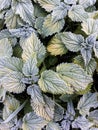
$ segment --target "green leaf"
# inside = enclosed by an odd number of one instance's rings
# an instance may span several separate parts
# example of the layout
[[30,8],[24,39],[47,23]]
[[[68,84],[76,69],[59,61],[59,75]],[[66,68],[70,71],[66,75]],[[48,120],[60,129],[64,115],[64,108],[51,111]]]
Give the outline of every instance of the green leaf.
[[68,85],[74,89],[74,90],[78,92],[82,90],[85,90],[86,88],[89,84],[90,83],[92,82],[92,79],[90,75],[86,75],[88,74],[79,66],[75,64],[71,63],[63,63],[59,65],[58,65],[56,69],[57,71],[61,76],[64,81],[68,84],[70,84]]
[[88,65],[88,64],[90,61],[92,57],[92,49],[94,45],[96,42],[96,36],[95,35],[91,35],[87,37],[84,43],[82,43],[82,46],[81,53],[85,63],[85,66]]
[[65,23],[64,19],[60,20],[56,22],[53,22],[52,17],[52,15],[47,15],[47,16],[44,21],[43,23],[42,34],[47,37],[48,36],[53,34],[57,32],[60,32],[63,28]]
[[54,119],[52,120],[57,121],[59,121],[63,119],[64,112],[64,108],[60,105],[55,102],[54,113]]
[[71,4],[76,4],[76,1],[78,0],[64,0],[65,3],[70,5]]
[[0,59],[3,58],[7,58],[12,56],[13,50],[12,52],[12,47],[9,40],[6,38],[2,39],[0,41]]
[[62,55],[67,53],[67,50],[64,44],[61,40],[61,38],[62,34],[60,33],[58,34],[57,34],[54,36],[52,38],[49,42],[47,48],[48,52],[52,53],[50,54],[52,55],[56,55],[54,56],[58,55]]
[[94,123],[94,126],[98,126],[98,110],[93,110],[95,111],[91,111],[89,114],[88,119]]
[[49,98],[46,96],[43,97],[43,96],[39,87],[40,86],[38,86],[34,84],[35,85],[31,85],[33,86],[28,87],[27,92],[30,96],[31,94],[31,104],[32,108],[37,115],[44,118],[45,119],[49,121],[53,119],[54,115],[54,105],[55,107],[54,101],[53,101]]
[[0,10],[6,9],[9,8],[10,4],[11,4],[11,0],[0,0]]
[[78,103],[77,109],[79,110],[80,114],[85,116],[90,114],[89,113],[90,108],[94,108],[98,107],[98,99],[97,101],[98,97],[98,93],[88,93],[86,94],[85,94],[81,97],[79,102]]
[[54,8],[60,4],[60,0],[47,0],[49,1],[45,0],[37,0],[38,2],[41,6],[43,8],[48,12],[51,12]]
[[23,130],[41,130],[41,128],[43,128],[47,123],[47,121],[43,119],[43,118],[38,116],[33,112],[26,114],[23,119],[23,125],[22,126]]
[[61,128],[58,123],[51,122],[47,124],[46,129],[47,130],[61,130]]
[[98,34],[98,20],[94,20],[93,18],[90,18],[85,21],[83,21],[82,25],[81,23],[82,29],[87,35],[93,34],[97,34],[96,33]]
[[4,102],[6,95],[6,91],[0,84],[0,102]]
[[92,57],[92,49],[90,48],[82,48],[81,51],[81,53],[85,63],[85,65],[86,67],[89,63]]
[[96,57],[98,58],[98,41],[94,43],[94,45],[93,49]]
[[79,4],[81,5],[85,8],[90,7],[88,6],[93,6],[96,2],[96,0],[79,0]]
[[30,59],[25,62],[23,66],[23,69],[22,70],[24,75],[28,77],[31,76],[31,77],[34,76],[38,75],[39,70],[37,66],[37,60],[35,56],[33,59]]
[[18,72],[22,72],[23,63],[21,59],[13,57],[10,58],[0,59],[0,78],[1,78],[14,71]]
[[81,55],[79,55],[74,58],[74,63],[80,65],[89,75],[93,75],[93,74],[95,70],[97,65],[95,59],[93,58],[91,59],[87,66],[86,67],[83,59]]
[[62,41],[65,45],[67,49],[71,51],[76,52],[82,49],[80,48],[82,47],[81,44],[82,43],[84,42],[84,39],[82,35],[75,34],[70,32],[64,32],[61,36]]
[[4,103],[3,114],[3,120],[6,120],[10,115],[11,114],[20,106],[20,102],[12,96],[7,96]]
[[89,120],[82,116],[80,116],[76,118],[72,124],[72,128],[80,128],[82,130],[89,130],[90,127],[93,126],[93,123],[89,121]]
[[23,51],[22,56],[23,60],[26,61],[31,58],[34,58],[34,55],[38,56],[37,57],[38,62],[42,62],[45,57],[45,55],[46,51],[44,46],[41,42],[36,35],[36,34],[33,33],[26,39],[25,40],[22,47]]
[[24,91],[26,87],[26,85],[22,82],[22,78],[24,78],[23,74],[19,72],[10,72],[8,75],[7,73],[5,77],[3,77],[2,84],[2,85],[6,91],[12,92],[15,93],[20,93]]
[[31,0],[23,0],[19,1],[21,0],[15,1],[17,0],[12,0],[12,9],[15,10],[15,14],[20,16],[24,22],[25,22],[33,26],[34,22],[34,18],[35,20],[34,15],[34,8],[32,3]]
[[38,33],[42,35],[42,28],[44,20],[44,17],[38,17],[35,22],[35,28],[37,29]]
[[42,91],[54,94],[60,94],[67,93],[72,94],[73,93],[73,89],[71,87],[67,86],[67,83],[63,81],[65,80],[61,79],[60,75],[57,73],[51,70],[47,70],[43,72],[42,72],[40,80],[39,78],[39,82],[38,82],[40,87]]
[[70,17],[72,21],[80,22],[85,21],[87,21],[85,20],[89,17],[87,12],[84,10],[83,6],[79,5],[73,5],[69,11],[68,13],[69,19]]
[[20,15],[16,15],[15,12],[15,10],[14,12],[11,8],[10,10],[8,10],[5,16],[5,23],[8,29],[11,29],[19,27],[21,25],[23,25],[23,21],[22,20],[19,16]]
[[54,8],[52,14],[52,20],[55,22],[62,19],[67,16],[67,13],[69,6],[62,2],[61,1],[60,5]]

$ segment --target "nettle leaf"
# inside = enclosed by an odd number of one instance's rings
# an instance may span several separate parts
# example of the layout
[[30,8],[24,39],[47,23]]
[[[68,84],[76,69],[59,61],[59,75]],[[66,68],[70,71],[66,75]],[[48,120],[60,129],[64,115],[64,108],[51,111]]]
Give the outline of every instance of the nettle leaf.
[[47,16],[47,12],[42,8],[41,7],[40,5],[36,4],[34,4],[34,13],[35,17],[39,18],[40,17],[46,17]]
[[56,55],[54,56],[58,55],[62,55],[67,53],[67,50],[64,44],[61,40],[61,35],[63,34],[58,33],[60,34],[57,34],[54,36],[52,38],[49,42],[47,48],[48,52],[52,53],[50,54],[52,55]]
[[56,7],[60,4],[60,0],[47,0],[49,1],[45,0],[37,0],[38,2],[41,6],[43,8],[48,12],[50,12]]
[[65,23],[64,19],[60,20],[56,22],[53,22],[52,17],[53,16],[49,14],[49,16],[48,14],[46,18],[45,18],[43,23],[42,34],[46,37],[53,34],[57,32],[60,32],[63,28]]
[[92,49],[90,48],[82,48],[81,51],[81,53],[85,63],[85,66],[87,66],[90,61],[92,57]]
[[89,121],[89,120],[82,116],[80,116],[76,118],[72,124],[72,128],[80,128],[82,130],[89,130],[90,127],[93,126],[93,123]]
[[65,114],[64,119],[61,123],[61,125],[64,130],[70,130],[70,126],[71,126],[73,119],[74,121],[75,116],[75,112],[73,104],[71,100],[69,100],[67,104],[67,108],[66,115]]
[[52,14],[52,20],[55,22],[62,19],[67,16],[67,12],[70,7],[71,6],[66,5],[65,3],[61,2],[60,5],[54,8]]
[[87,37],[84,43],[82,43],[82,46],[81,53],[85,63],[86,66],[90,61],[92,57],[92,49],[94,45],[96,42],[96,36],[95,35],[91,35]]
[[71,51],[76,52],[82,49],[80,48],[82,47],[81,44],[82,43],[84,42],[84,37],[82,35],[78,35],[70,32],[64,32],[61,36],[62,41],[65,45],[67,49]]
[[22,126],[23,130],[41,130],[41,128],[43,128],[48,122],[44,119],[43,118],[38,116],[33,112],[29,113],[28,113],[24,116],[23,121],[23,125]]
[[96,0],[79,0],[79,4],[81,5],[85,8],[90,7],[88,6],[93,6],[96,2]]
[[94,45],[93,49],[96,57],[98,58],[98,41],[94,43]]
[[82,25],[81,23],[82,29],[87,35],[93,34],[97,34],[96,33],[98,34],[98,20],[95,20],[91,18],[90,18],[85,21],[83,21]]
[[53,101],[49,98],[45,96],[43,98],[43,96],[39,87],[40,86],[34,85],[32,86],[30,86],[27,90],[28,94],[31,95],[31,104],[32,108],[37,115],[44,118],[45,119],[49,121],[53,119],[54,115],[54,105],[55,107],[54,101]]
[[11,2],[11,0],[0,0],[0,10],[6,9],[10,6]]
[[38,17],[35,22],[35,28],[37,29],[38,33],[42,35],[42,28],[44,20],[44,17]]
[[9,40],[6,38],[2,39],[0,41],[0,59],[3,58],[11,57],[13,52],[12,47]]
[[26,38],[32,34],[32,33],[36,31],[31,27],[27,25],[21,28],[13,29],[9,29],[10,34],[14,37],[20,38],[21,37]]
[[9,73],[13,72],[14,71],[18,72],[22,72],[23,63],[21,59],[15,57],[11,57],[11,58],[0,59],[0,78],[1,78],[5,76]]
[[2,86],[1,84],[0,87],[0,102],[4,102],[6,95],[6,91]]
[[55,102],[54,112],[54,116],[53,120],[55,121],[59,121],[63,119],[64,112],[64,108],[60,105]]
[[64,81],[76,91],[78,92],[82,90],[85,90],[89,84],[90,82],[91,84],[92,80],[91,76],[86,73],[81,67],[75,64],[71,63],[63,63],[59,65],[58,65],[56,69],[57,71],[61,76]]
[[61,128],[58,123],[51,122],[47,124],[46,129],[47,130],[61,130]]
[[67,120],[63,120],[61,123],[62,130],[70,130],[71,122],[72,121]]
[[85,20],[89,17],[87,12],[84,10],[83,6],[79,5],[73,5],[69,11],[68,13],[69,19],[70,17],[72,21],[80,22],[85,21],[87,21]]
[[65,0],[63,1],[67,4],[76,4],[77,0]]
[[47,70],[43,72],[42,72],[40,80],[39,78],[39,82],[38,82],[40,87],[42,91],[47,92],[54,94],[60,94],[67,93],[72,94],[73,93],[73,89],[71,87],[67,86],[67,83],[63,81],[65,80],[61,79],[60,75],[57,73],[51,70]]
[[65,120],[68,120],[73,121],[75,116],[75,111],[72,100],[68,100],[70,101],[67,103],[67,108],[66,115],[64,117]]
[[5,23],[8,29],[11,29],[19,27],[21,25],[23,25],[23,22],[21,18],[17,15],[16,15],[14,10],[10,9],[11,10],[8,10],[5,16]]
[[18,100],[11,96],[7,96],[5,102],[4,102],[3,115],[3,120],[6,120],[10,115],[12,113],[20,106],[20,102]]
[[22,20],[31,25],[35,24],[34,23],[34,18],[35,20],[34,15],[34,8],[32,3],[31,0],[21,0],[15,1],[17,0],[12,0],[12,9],[15,10],[15,14],[19,15],[22,19]]
[[26,87],[26,85],[22,82],[22,78],[24,78],[23,74],[19,72],[10,72],[8,75],[7,73],[5,77],[3,77],[2,84],[2,85],[6,91],[12,92],[15,93],[20,93],[24,91]]
[[88,118],[89,120],[93,122],[95,126],[98,126],[98,110],[93,110],[95,111],[90,112]]
[[37,57],[38,62],[42,62],[45,57],[45,55],[46,51],[44,46],[41,42],[36,35],[36,34],[33,33],[26,39],[25,40],[22,47],[23,51],[22,56],[23,60],[26,61],[29,59],[34,57],[35,54]]
[[79,110],[80,114],[84,116],[89,115],[89,112],[90,108],[94,108],[98,107],[98,102],[97,97],[98,99],[98,94],[96,93],[88,93],[86,94],[85,94],[81,97],[79,102],[78,103],[77,109]]
[[23,69],[22,70],[24,75],[28,77],[31,76],[32,77],[38,75],[39,70],[37,66],[37,60],[35,56],[33,59],[30,59],[25,62],[23,66]]
[[82,56],[80,55],[76,56],[74,59],[74,63],[79,65],[90,75],[92,75],[93,74],[95,70],[97,65],[95,60],[96,59],[92,58],[91,59],[88,64],[88,65],[85,66],[85,64]]

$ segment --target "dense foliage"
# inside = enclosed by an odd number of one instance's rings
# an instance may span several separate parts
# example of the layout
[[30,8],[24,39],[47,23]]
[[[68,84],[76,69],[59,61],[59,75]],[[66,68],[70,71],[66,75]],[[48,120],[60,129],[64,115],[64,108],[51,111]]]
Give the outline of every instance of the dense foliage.
[[98,69],[98,1],[96,0],[0,0],[0,68],[0,130],[74,130],[72,129],[81,130],[98,130],[98,87],[97,75]]

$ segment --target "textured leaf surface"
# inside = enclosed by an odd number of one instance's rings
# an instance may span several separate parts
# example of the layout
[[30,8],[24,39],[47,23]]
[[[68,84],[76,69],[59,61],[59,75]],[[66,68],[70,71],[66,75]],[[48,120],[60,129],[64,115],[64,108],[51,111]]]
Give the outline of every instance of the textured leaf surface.
[[86,93],[88,94],[84,94],[83,97],[81,97],[77,107],[80,113],[80,114],[85,115],[89,115],[89,112],[90,108],[94,108],[98,107],[98,102],[97,97],[98,99],[98,94],[96,93]]
[[98,126],[98,110],[93,110],[95,111],[90,112],[88,118],[90,120],[94,123],[95,126]]
[[96,2],[96,0],[79,0],[79,4],[86,8],[95,4]]
[[3,86],[5,89],[6,90],[10,92],[19,93],[23,92],[25,88],[26,87],[24,83],[22,83],[22,78],[24,77],[22,73],[18,72],[12,72],[8,74],[4,77],[2,82]]
[[82,130],[89,130],[90,127],[94,125],[93,124],[92,122],[88,122],[90,121],[84,117],[80,116],[81,117],[76,118],[74,122],[72,123],[72,127],[75,128],[80,128]]
[[28,76],[32,76],[30,77],[35,76],[37,75],[39,70],[37,66],[37,60],[35,56],[33,59],[30,59],[24,63],[23,67],[22,71],[23,69],[23,74],[28,77]]
[[18,100],[11,96],[7,96],[7,97],[4,103],[3,114],[3,119],[5,120],[9,117],[11,113],[17,109],[20,105],[20,102]]
[[87,74],[81,67],[75,64],[71,63],[63,63],[57,66],[57,71],[60,75],[61,74],[62,77],[64,81],[68,84],[70,85],[68,86],[72,86],[72,88],[76,91],[85,90],[88,85],[88,84],[92,82],[92,78],[88,75]]
[[49,42],[47,48],[48,52],[52,53],[50,54],[52,55],[56,55],[54,56],[58,55],[61,55],[66,54],[67,50],[64,44],[61,40],[61,35],[63,34],[56,34]]
[[74,59],[74,63],[80,65],[83,69],[84,67],[84,69],[88,74],[92,75],[96,68],[96,64],[97,66],[95,59],[93,58],[91,59],[87,66],[86,67],[83,59],[81,55],[78,56],[77,55]]
[[59,74],[51,70],[47,70],[45,71],[41,74],[41,78],[39,80],[39,85],[42,91],[47,92],[54,94],[57,94],[70,93],[70,94],[73,93],[73,89],[71,87],[67,86],[66,82],[64,82],[64,80],[60,78]]
[[12,0],[12,9],[15,10],[15,14],[19,15],[25,22],[30,24],[31,25],[35,24],[34,23],[34,8],[32,3],[31,0],[20,0],[22,1],[18,0],[20,1]]
[[72,20],[73,21],[79,22],[86,21],[86,20],[88,17],[88,13],[86,12],[85,11],[83,7],[84,6],[78,5],[73,5],[71,9],[69,10],[68,15]]
[[53,16],[49,15],[45,18],[43,25],[42,32],[43,35],[47,37],[48,36],[53,34],[57,32],[59,32],[63,29],[65,22],[63,19],[56,22],[53,22],[52,17]]
[[82,29],[87,35],[88,35],[96,33],[98,33],[98,20],[95,20],[91,18],[87,19],[87,21],[83,21],[82,25],[81,23]]
[[84,39],[82,35],[77,35],[73,33],[69,32],[64,32],[61,36],[61,38],[67,49],[69,49],[71,51],[76,52],[80,50],[81,50],[81,43],[85,42],[84,41]]
[[23,119],[23,125],[22,126],[23,130],[41,130],[41,128],[43,128],[47,123],[47,121],[43,119],[43,118],[38,116],[33,112],[26,114]]
[[18,72],[22,72],[22,68],[23,64],[21,59],[14,57],[10,58],[8,58],[2,59],[0,61],[0,76],[1,78],[8,74],[9,73],[14,71]]
[[54,115],[54,107],[55,105],[53,101],[49,98],[45,96],[44,98],[43,96],[39,87],[40,86],[34,85],[32,86],[30,86],[27,90],[27,92],[30,96],[31,94],[31,104],[32,108],[37,115],[42,117],[47,120],[49,120],[53,119]]
[[52,13],[52,18],[54,22],[55,22],[64,18],[65,17],[66,17],[69,6],[65,4],[62,2],[61,2],[59,6],[55,7]]
[[11,0],[0,0],[0,10],[1,10],[5,9],[9,7],[11,3]]
[[94,49],[95,56],[98,58],[98,40],[94,45],[93,49]]
[[23,50],[22,57],[24,61],[28,61],[27,60],[34,57],[34,55],[36,55],[38,60],[38,61],[42,61],[44,59],[46,51],[45,48],[38,38],[33,32],[30,37],[27,38],[24,42],[23,47],[22,45]]
[[12,47],[9,40],[6,38],[2,39],[0,41],[0,58],[4,58],[11,57],[13,52]]
[[5,16],[5,22],[8,29],[12,29],[18,27],[22,24],[23,26],[23,22],[18,15],[15,15],[15,11],[11,9],[9,10],[8,11]]
[[38,2],[41,6],[43,8],[47,11],[50,12],[57,6],[60,4],[60,0],[47,0],[49,1],[45,0],[37,0]]
[[51,122],[49,123],[48,123],[47,127],[46,125],[46,130],[61,130],[61,129],[58,123]]

